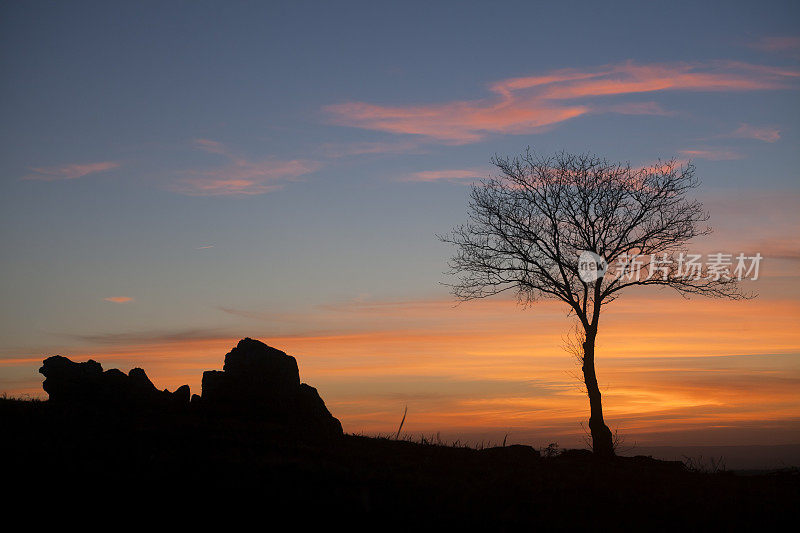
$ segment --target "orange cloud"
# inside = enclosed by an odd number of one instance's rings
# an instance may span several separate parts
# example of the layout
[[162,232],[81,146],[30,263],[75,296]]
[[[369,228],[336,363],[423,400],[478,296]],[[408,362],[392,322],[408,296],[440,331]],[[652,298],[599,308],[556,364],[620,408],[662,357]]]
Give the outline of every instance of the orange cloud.
[[357,102],[329,106],[325,109],[334,116],[334,122],[343,125],[402,134],[412,134],[421,135],[452,144],[464,144],[481,140],[487,132],[522,133],[540,131],[546,127],[586,113],[590,110],[586,106],[550,107],[533,102],[511,104],[504,102],[493,104],[477,102],[459,102],[442,105],[425,106],[387,107]]
[[116,162],[107,161],[103,162],[80,164],[74,164],[55,167],[38,167],[29,169],[36,173],[24,177],[25,180],[52,181],[76,179],[87,175],[112,169],[121,166]]
[[[244,334],[257,337],[298,357],[302,379],[318,388],[332,412],[341,419],[347,431],[377,433],[396,429],[405,404],[410,407],[405,429],[411,432],[441,432],[454,438],[481,435],[499,439],[510,430],[517,443],[557,438],[576,443],[582,434],[579,423],[587,418],[587,401],[574,375],[580,371],[562,347],[570,322],[563,307],[555,302],[539,302],[530,310],[521,309],[512,301],[500,299],[471,302],[455,307],[449,298],[424,300],[392,301],[355,300],[288,313],[240,312],[248,321],[237,335],[196,330],[166,333],[87,336],[77,345],[56,351],[81,361],[91,357],[109,368],[143,367],[159,388],[174,388],[186,382],[197,393],[203,370],[221,368],[224,355]],[[769,426],[790,427],[800,416],[800,402],[795,391],[800,384],[800,333],[795,326],[800,316],[800,303],[790,299],[762,299],[740,302],[698,300],[690,302],[655,291],[629,295],[607,307],[598,344],[598,370],[609,423],[643,444],[655,433],[706,430],[711,426],[751,427],[747,438],[759,439],[757,429]],[[36,370],[42,358],[42,350],[0,361],[3,376],[21,376],[9,392],[30,391],[42,395]]]
[[120,296],[114,296],[110,297],[107,297],[103,299],[106,301],[116,303],[126,303],[130,302],[134,300],[132,297]]
[[[331,105],[324,108],[336,124],[393,133],[418,135],[449,144],[463,144],[480,141],[490,133],[513,134],[534,133],[570,119],[590,113],[609,112],[645,114],[666,114],[657,104],[636,102],[608,105],[595,102],[598,97],[629,95],[671,90],[696,91],[744,91],[786,88],[789,81],[800,75],[797,70],[732,62],[716,62],[708,64],[690,64],[686,63],[643,65],[627,62],[590,70],[565,69],[542,75],[507,79],[492,84],[489,88],[493,95],[484,99],[424,105],[387,106],[358,102]],[[576,100],[567,105],[564,100]]]
[[207,152],[222,155],[229,160],[229,164],[211,169],[186,171],[184,176],[170,187],[173,191],[192,196],[240,196],[264,194],[280,189],[289,181],[318,170],[319,166],[318,162],[303,160],[282,160],[272,157],[257,161],[251,161],[231,151],[221,143],[205,139],[197,139],[194,144],[200,149]]

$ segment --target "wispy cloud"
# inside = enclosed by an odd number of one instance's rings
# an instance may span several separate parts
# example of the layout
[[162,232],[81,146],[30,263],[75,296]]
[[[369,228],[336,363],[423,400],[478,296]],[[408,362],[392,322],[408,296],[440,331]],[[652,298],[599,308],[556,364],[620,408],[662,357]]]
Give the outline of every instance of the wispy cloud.
[[119,167],[121,163],[110,161],[80,164],[73,164],[50,167],[34,167],[29,169],[34,173],[27,175],[22,179],[26,180],[51,181],[67,180],[79,178],[87,175],[105,171]]
[[116,303],[126,303],[130,302],[134,300],[134,298],[125,296],[111,296],[113,297],[108,297],[104,298],[104,300],[109,302]]
[[[764,276],[785,276],[796,277],[798,273],[796,261],[800,258],[800,236],[796,230],[800,225],[800,213],[795,207],[800,204],[800,193],[789,189],[760,189],[722,190],[709,190],[702,200],[711,214],[715,232],[713,241],[719,249],[737,250],[751,253],[760,252],[765,258]],[[773,259],[793,261],[795,265],[786,265],[776,264]]]
[[217,339],[222,336],[219,330],[204,328],[194,329],[150,330],[131,331],[110,333],[73,334],[61,334],[61,336],[84,343],[113,346],[144,345],[163,344],[197,340],[210,341]]
[[[484,300],[457,307],[445,296],[424,300],[381,300],[357,299],[332,305],[295,309],[302,321],[295,327],[279,328],[285,310],[257,313],[225,309],[233,316],[260,318],[264,324],[240,322],[236,330],[192,329],[133,331],[71,335],[74,345],[60,347],[58,353],[81,360],[92,358],[112,368],[144,367],[159,386],[173,389],[185,383],[199,391],[203,370],[221,367],[226,352],[246,333],[297,357],[304,380],[317,386],[332,412],[344,422],[346,431],[384,432],[408,403],[412,432],[431,432],[444,428],[464,438],[471,432],[503,436],[511,428],[528,431],[531,439],[542,433],[580,439],[576,421],[587,416],[586,398],[570,375],[577,369],[562,348],[568,325],[563,307],[554,301],[538,302],[532,312],[520,311],[513,299]],[[710,423],[746,426],[792,424],[800,412],[797,400],[799,331],[794,327],[800,315],[800,306],[790,298],[743,301],[695,300],[689,305],[677,295],[632,294],[608,307],[599,353],[603,356],[602,386],[607,395],[608,418],[636,436],[663,430],[665,418],[676,432],[705,427]],[[30,391],[42,391],[36,377],[42,350],[31,350],[37,357],[0,360],[0,366],[30,367]]]
[[206,139],[195,139],[194,143],[196,147],[210,153],[227,154],[229,153],[223,144],[217,141]]
[[755,139],[771,143],[778,141],[781,137],[780,132],[777,128],[769,126],[756,126],[745,124],[741,124],[739,128],[730,133],[728,137],[742,138]]
[[771,52],[795,52],[800,51],[800,36],[767,36],[750,43],[750,47],[764,51]]
[[319,162],[304,160],[283,160],[271,157],[259,160],[250,160],[229,150],[225,145],[216,141],[205,139],[198,139],[193,142],[197,148],[207,152],[222,155],[228,160],[228,164],[210,169],[198,169],[186,171],[170,188],[176,192],[193,196],[240,196],[264,194],[280,189],[288,182],[320,169]]
[[595,105],[593,111],[599,113],[614,113],[628,115],[656,115],[667,116],[675,113],[663,109],[661,105],[655,102],[630,102],[626,103],[605,105]]
[[322,150],[326,156],[336,158],[350,156],[378,154],[392,154],[421,153],[425,151],[420,147],[420,143],[408,141],[402,141],[398,142],[363,142],[341,143],[327,143],[322,146]]
[[678,152],[690,158],[701,159],[705,159],[715,161],[730,160],[743,159],[743,155],[733,150],[722,148],[710,148],[706,149],[699,149],[681,150]]
[[468,183],[486,174],[484,171],[473,169],[446,169],[444,170],[432,170],[415,172],[401,179],[404,181],[429,182],[443,181],[457,182],[464,183]]
[[704,64],[677,63],[644,65],[628,62],[587,70],[565,69],[538,75],[501,80],[488,86],[492,94],[486,98],[433,104],[388,106],[361,102],[351,102],[326,106],[325,110],[335,124],[385,132],[423,136],[429,140],[450,144],[464,144],[480,141],[490,134],[520,134],[540,132],[564,121],[592,113],[666,114],[658,104],[651,102],[604,103],[596,101],[600,97],[635,95],[666,91],[747,91],[785,88],[800,74],[796,69],[748,64],[739,62],[718,61]]

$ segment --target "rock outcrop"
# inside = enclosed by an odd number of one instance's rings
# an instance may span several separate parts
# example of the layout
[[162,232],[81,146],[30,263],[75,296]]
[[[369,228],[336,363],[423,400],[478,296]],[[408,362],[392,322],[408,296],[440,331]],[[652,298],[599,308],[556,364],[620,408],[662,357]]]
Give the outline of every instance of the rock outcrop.
[[77,363],[63,356],[52,356],[43,361],[43,365],[39,370],[46,378],[43,383],[43,389],[47,392],[52,403],[61,405],[76,404],[101,408],[120,407],[134,408],[147,406],[158,407],[189,405],[189,389],[187,385],[182,386],[173,393],[157,389],[141,368],[134,368],[127,374],[117,369],[111,369],[104,371],[99,363],[93,360]]
[[141,368],[134,368],[127,374],[117,369],[103,370],[101,364],[93,360],[77,363],[61,356],[54,356],[45,360],[39,371],[46,377],[43,386],[53,405],[88,407],[99,410],[123,410],[134,413],[152,408],[162,411],[185,410],[219,419],[232,418],[245,419],[261,428],[272,430],[281,435],[318,439],[336,438],[343,434],[341,424],[328,410],[315,388],[300,382],[296,358],[256,340],[244,338],[226,355],[222,371],[207,371],[202,374],[202,396],[191,395],[188,385],[181,386],[174,392],[158,390]]
[[295,434],[308,437],[335,437],[343,435],[341,424],[328,410],[315,388],[300,382],[296,358],[256,340],[245,338],[225,357],[223,371],[207,371],[203,373],[202,392],[198,402],[204,411],[216,414],[254,418]]

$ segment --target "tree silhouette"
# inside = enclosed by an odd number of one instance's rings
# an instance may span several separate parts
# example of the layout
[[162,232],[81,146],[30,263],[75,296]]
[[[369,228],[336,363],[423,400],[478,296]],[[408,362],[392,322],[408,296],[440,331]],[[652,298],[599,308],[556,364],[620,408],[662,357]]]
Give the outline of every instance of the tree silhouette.
[[492,162],[501,172],[472,186],[468,220],[439,239],[456,246],[449,273],[458,280],[449,285],[457,298],[468,301],[514,290],[519,302],[526,305],[543,298],[561,300],[576,317],[582,330],[581,368],[590,403],[589,426],[595,455],[614,456],[612,433],[604,422],[600,390],[595,371],[595,346],[602,307],[616,299],[622,290],[632,286],[651,285],[672,287],[685,296],[700,295],[738,299],[748,297],[739,290],[737,279],[707,265],[697,264],[697,256],[688,262],[685,245],[693,238],[712,232],[705,224],[709,217],[698,200],[687,198],[687,193],[699,186],[692,163],[682,166],[673,160],[647,168],[634,168],[629,164],[613,163],[593,155],[575,155],[562,152],[550,157],[537,156],[529,150],[514,158],[493,158]]

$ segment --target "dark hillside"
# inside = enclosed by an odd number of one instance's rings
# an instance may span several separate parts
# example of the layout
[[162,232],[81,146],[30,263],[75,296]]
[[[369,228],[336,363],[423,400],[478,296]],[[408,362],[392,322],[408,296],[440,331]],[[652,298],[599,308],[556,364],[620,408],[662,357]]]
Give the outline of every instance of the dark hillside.
[[[97,363],[84,366],[64,360],[45,361],[45,387],[52,396],[49,401],[0,400],[0,412],[3,500],[9,507],[46,502],[47,513],[70,512],[87,506],[99,511],[121,505],[144,512],[156,508],[184,516],[201,517],[204,510],[225,508],[267,516],[286,514],[304,520],[347,518],[354,524],[379,524],[382,530],[404,525],[420,530],[435,526],[508,530],[541,526],[562,531],[582,528],[670,530],[677,526],[737,529],[751,527],[762,530],[767,523],[790,517],[800,498],[800,477],[797,470],[752,476],[688,471],[681,462],[661,461],[642,456],[600,460],[587,451],[575,450],[544,456],[532,448],[519,445],[481,449],[342,434],[338,420],[332,417],[313,388],[300,384],[293,358],[254,341],[244,341],[226,359],[225,372],[214,372],[213,395],[200,397],[155,390],[143,371],[103,371]],[[281,360],[283,381],[259,389],[255,377],[276,367],[262,356]],[[237,382],[235,365],[242,366],[242,383]],[[248,353],[246,365],[239,356]]]

